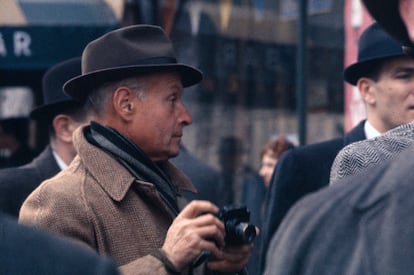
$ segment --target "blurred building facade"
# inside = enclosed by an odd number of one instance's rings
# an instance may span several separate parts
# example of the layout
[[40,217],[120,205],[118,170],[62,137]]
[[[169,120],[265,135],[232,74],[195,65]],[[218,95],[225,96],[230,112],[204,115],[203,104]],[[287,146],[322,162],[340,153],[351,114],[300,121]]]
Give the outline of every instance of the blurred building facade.
[[[283,134],[297,141],[298,126],[297,113],[297,82],[296,67],[299,0],[48,0],[1,0],[0,5],[0,86],[25,86],[33,89],[37,103],[41,104],[40,79],[47,68],[57,62],[81,54],[83,48],[90,40],[116,27],[140,23],[156,24],[165,27],[176,47],[179,60],[199,67],[204,73],[204,81],[185,94],[186,103],[193,116],[193,126],[187,127],[183,142],[188,150],[212,165],[218,167],[217,150],[221,137],[233,135],[239,138],[247,145],[246,159],[251,167],[258,168],[260,147],[274,135]],[[308,0],[307,9],[306,44],[306,86],[307,143],[313,143],[341,135],[344,130],[344,84],[343,79],[345,32],[344,19],[348,0]],[[40,135],[37,139],[37,146],[44,144]]]

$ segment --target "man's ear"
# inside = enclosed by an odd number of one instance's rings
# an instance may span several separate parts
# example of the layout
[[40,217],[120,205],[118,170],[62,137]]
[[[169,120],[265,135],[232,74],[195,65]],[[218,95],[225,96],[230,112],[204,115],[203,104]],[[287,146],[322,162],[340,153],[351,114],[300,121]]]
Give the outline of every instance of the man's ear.
[[112,99],[112,103],[114,110],[122,119],[127,120],[127,121],[131,119],[135,111],[135,107],[136,101],[135,103],[136,96],[135,92],[130,89],[130,88],[123,86],[117,89],[114,93]]
[[361,95],[361,97],[366,104],[373,105],[376,103],[375,84],[375,83],[372,79],[364,77],[363,77],[359,79],[357,83],[357,87]]
[[52,124],[56,135],[56,136],[59,140],[63,141],[66,143],[72,143],[72,137],[73,129],[72,125],[71,121],[72,122],[71,118],[67,115],[63,114],[59,114],[53,118]]

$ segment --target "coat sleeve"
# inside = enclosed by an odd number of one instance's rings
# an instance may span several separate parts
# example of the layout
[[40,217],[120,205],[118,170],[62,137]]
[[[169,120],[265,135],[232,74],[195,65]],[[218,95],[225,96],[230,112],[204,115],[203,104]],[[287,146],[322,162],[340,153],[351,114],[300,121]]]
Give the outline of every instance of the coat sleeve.
[[127,264],[120,266],[119,269],[120,270],[122,274],[147,275],[152,275],[156,274],[163,275],[168,275],[169,273],[166,269],[164,265],[160,260],[155,257],[151,255],[147,255],[147,256],[142,257],[135,260]]
[[[22,206],[19,213],[19,222],[39,228],[47,229],[48,230],[85,244],[90,247],[94,247],[96,242],[94,236],[87,208],[80,192],[74,192],[74,196],[67,196],[64,190],[55,188],[56,184],[50,181],[46,181],[38,188],[33,191],[25,201]],[[58,182],[64,186],[65,182]]]

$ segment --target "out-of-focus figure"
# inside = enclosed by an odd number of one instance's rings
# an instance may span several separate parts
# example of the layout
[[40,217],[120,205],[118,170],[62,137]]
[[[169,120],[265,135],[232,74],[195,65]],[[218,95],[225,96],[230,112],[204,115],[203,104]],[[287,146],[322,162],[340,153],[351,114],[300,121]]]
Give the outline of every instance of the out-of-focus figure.
[[[251,180],[245,181],[243,188],[242,203],[250,210],[252,223],[261,228],[264,212],[263,208],[266,196],[266,192],[269,185],[274,170],[281,155],[286,151],[294,147],[293,143],[283,136],[279,136],[272,139],[262,147],[260,154],[261,166],[259,172],[259,177],[250,177]],[[254,242],[254,246],[251,257],[249,261],[248,268],[249,274],[254,275],[259,275],[260,262],[261,243],[262,239],[260,234]]]
[[222,197],[222,201],[221,205],[236,204],[240,204],[242,201],[242,197],[243,187],[246,181],[249,181],[253,178],[261,180],[258,174],[253,168],[248,166],[244,161],[245,153],[243,142],[239,137],[233,136],[225,136],[220,141],[218,151],[218,155],[222,182],[220,186]]
[[184,145],[180,145],[180,152],[178,156],[171,159],[171,162],[184,172],[184,173],[191,181],[197,189],[197,193],[192,192],[184,190],[183,195],[190,201],[195,199],[200,200],[207,200],[212,202],[218,205],[220,204],[222,195],[220,191],[217,187],[220,182],[220,172],[214,168],[192,154]]
[[73,145],[72,136],[73,132],[81,125],[89,122],[91,118],[91,113],[78,102],[72,99],[63,93],[63,84],[71,78],[81,74],[81,58],[71,58],[55,65],[48,69],[42,78],[43,104],[37,107],[30,112],[30,118],[39,124],[45,124],[43,128],[48,129],[49,135],[49,142],[42,152],[33,159],[30,163],[19,166],[0,170],[0,211],[17,218],[22,204],[26,197],[45,180],[53,176],[63,169],[67,167],[76,155],[76,151]]
[[0,168],[12,167],[25,164],[31,161],[35,155],[35,151],[29,146],[30,126],[29,112],[30,112],[34,102],[32,91],[24,88],[17,88],[7,87],[9,88],[0,89]]
[[293,143],[292,143],[283,136],[280,136],[274,139],[269,142],[262,148],[260,156],[261,158],[261,167],[259,171],[259,174],[263,179],[265,187],[268,188],[270,183],[271,178],[274,170],[281,155],[286,151],[294,147]]

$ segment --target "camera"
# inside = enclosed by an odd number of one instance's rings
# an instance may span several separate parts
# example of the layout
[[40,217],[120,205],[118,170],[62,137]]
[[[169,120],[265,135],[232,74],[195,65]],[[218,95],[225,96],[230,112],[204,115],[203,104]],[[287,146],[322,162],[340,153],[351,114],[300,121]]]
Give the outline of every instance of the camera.
[[[224,223],[225,229],[225,244],[230,246],[248,244],[253,242],[256,236],[256,230],[254,225],[250,223],[250,211],[244,206],[239,206],[227,205],[220,209],[216,216]],[[210,252],[204,250],[194,262],[193,265],[195,267],[199,265],[209,258]]]
[[225,241],[226,245],[239,245],[248,244],[253,242],[256,236],[256,230],[254,225],[250,223],[250,213],[246,206],[240,206],[226,205],[218,212],[217,217],[224,223],[225,229]]

